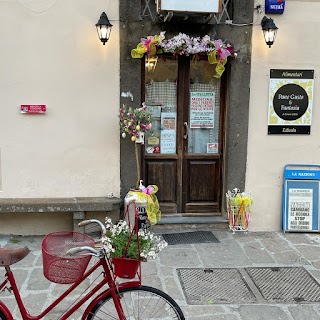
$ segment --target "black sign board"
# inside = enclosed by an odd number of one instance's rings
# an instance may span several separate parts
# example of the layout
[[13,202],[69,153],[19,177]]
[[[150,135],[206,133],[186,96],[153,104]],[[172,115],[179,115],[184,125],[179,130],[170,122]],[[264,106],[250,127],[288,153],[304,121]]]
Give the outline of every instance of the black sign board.
[[270,69],[270,76],[269,101],[268,126],[268,134],[310,134],[312,111],[313,86],[314,72],[313,70],[286,70]]

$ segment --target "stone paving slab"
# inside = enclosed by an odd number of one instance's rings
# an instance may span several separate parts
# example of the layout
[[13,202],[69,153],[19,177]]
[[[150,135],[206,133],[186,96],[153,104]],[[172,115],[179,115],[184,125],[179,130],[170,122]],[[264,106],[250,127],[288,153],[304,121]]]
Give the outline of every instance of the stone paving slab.
[[[313,234],[270,232],[262,232],[234,233],[222,229],[212,230],[215,236],[219,239],[220,243],[191,244],[170,246],[160,253],[157,259],[143,264],[143,283],[162,289],[175,299],[185,313],[186,319],[191,320],[303,320],[320,320],[320,303],[275,304],[271,303],[237,304],[216,304],[210,300],[207,305],[188,305],[183,293],[177,273],[177,268],[220,268],[271,267],[275,266],[282,267],[304,267],[319,283],[320,279],[320,234]],[[47,306],[49,302],[60,294],[66,286],[52,283],[45,279],[41,270],[42,261],[41,254],[41,243],[42,237],[12,237],[0,235],[0,246],[10,247],[27,245],[32,251],[26,259],[12,266],[23,298],[26,303],[31,314],[37,314]],[[10,306],[15,320],[21,319],[11,295],[6,292],[0,294],[0,299]],[[60,310],[64,310],[71,301],[67,298],[58,309],[44,319],[49,320],[58,320]],[[80,319],[81,313],[71,316],[70,320]],[[0,268],[0,279],[3,279],[4,270]]]

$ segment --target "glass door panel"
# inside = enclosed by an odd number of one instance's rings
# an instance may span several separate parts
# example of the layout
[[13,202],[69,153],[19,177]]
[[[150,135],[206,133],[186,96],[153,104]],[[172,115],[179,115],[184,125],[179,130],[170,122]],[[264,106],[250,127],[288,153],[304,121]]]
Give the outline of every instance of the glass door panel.
[[191,62],[190,71],[190,95],[189,112],[188,133],[188,154],[219,154],[219,144],[220,100],[220,80],[213,77],[215,73],[215,65],[211,65],[206,61],[202,60],[195,63]]
[[177,88],[178,66],[177,60],[169,58],[163,59],[159,58],[154,71],[150,70],[149,71],[146,65],[145,77],[146,81],[145,86],[145,103],[150,111],[151,110],[154,120],[152,124],[152,129],[146,133],[146,137],[145,154],[177,154],[176,145],[177,113]]

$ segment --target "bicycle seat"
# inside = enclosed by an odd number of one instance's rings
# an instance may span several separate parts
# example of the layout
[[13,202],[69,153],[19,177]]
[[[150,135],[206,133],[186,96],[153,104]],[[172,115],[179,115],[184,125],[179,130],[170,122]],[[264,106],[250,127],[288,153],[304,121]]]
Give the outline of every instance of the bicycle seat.
[[0,266],[6,267],[18,262],[27,256],[30,252],[29,248],[25,246],[26,247],[14,248],[0,248]]

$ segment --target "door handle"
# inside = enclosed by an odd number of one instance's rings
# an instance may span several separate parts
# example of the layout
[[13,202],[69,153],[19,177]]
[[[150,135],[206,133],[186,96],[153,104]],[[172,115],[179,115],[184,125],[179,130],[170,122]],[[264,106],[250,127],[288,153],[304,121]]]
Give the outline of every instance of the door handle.
[[189,123],[185,122],[184,123],[185,132],[183,138],[186,140],[188,137],[188,124]]

